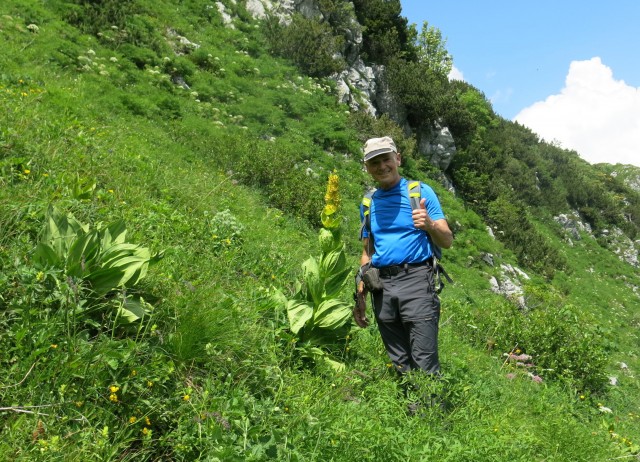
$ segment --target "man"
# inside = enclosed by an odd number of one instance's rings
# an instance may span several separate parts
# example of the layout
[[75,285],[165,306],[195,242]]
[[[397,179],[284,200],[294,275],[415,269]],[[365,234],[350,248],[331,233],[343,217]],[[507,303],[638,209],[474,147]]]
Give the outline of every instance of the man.
[[[412,210],[407,180],[401,177],[398,171],[402,159],[392,138],[386,137],[369,139],[364,146],[364,161],[367,171],[379,186],[373,194],[370,207],[370,226],[363,229],[363,249],[360,276],[369,263],[378,270],[383,289],[372,292],[373,306],[380,333],[388,355],[397,371],[402,374],[418,368],[429,374],[438,375],[440,370],[438,354],[438,327],[440,312],[440,302],[435,289],[435,276],[432,264],[433,243],[442,248],[451,248],[453,236],[434,191],[427,185],[421,183],[421,199],[419,208]],[[353,312],[356,325],[366,327],[369,323],[365,313],[368,290],[363,282],[357,280],[356,304]],[[361,219],[365,210],[361,206]]]

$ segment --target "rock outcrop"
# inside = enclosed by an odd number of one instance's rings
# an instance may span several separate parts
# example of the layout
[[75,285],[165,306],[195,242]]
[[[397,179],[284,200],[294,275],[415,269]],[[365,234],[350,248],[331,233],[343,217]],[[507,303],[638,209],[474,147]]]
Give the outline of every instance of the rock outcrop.
[[554,220],[564,229],[567,236],[575,240],[582,240],[581,233],[586,233],[591,235],[592,231],[590,225],[581,221],[578,212],[574,212],[570,214],[564,214],[554,217]]
[[516,302],[519,307],[523,310],[527,308],[521,281],[530,279],[528,275],[521,270],[508,264],[502,264],[500,267],[500,275],[497,277],[491,277],[490,282],[492,291]]
[[[380,65],[367,66],[360,56],[362,44],[362,26],[353,19],[343,32],[345,42],[339,57],[345,60],[346,70],[332,76],[336,83],[339,101],[349,106],[352,111],[364,111],[374,116],[386,114],[403,129],[406,135],[415,134],[418,141],[417,151],[443,172],[447,169],[456,153],[455,141],[448,128],[436,123],[433,127],[428,127],[416,130],[408,124],[406,108],[394,98],[384,81],[384,67]],[[287,24],[292,14],[297,12],[308,18],[318,18],[323,16],[316,0],[287,0],[280,2],[268,0],[247,0],[246,5],[247,10],[255,19],[264,19],[268,13],[276,15],[282,23]]]

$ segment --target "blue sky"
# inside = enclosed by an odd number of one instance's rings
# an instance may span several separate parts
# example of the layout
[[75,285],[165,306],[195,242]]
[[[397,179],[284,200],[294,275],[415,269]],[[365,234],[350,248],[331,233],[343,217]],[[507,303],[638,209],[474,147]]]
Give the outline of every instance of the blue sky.
[[576,151],[589,162],[625,163],[640,166],[640,0],[613,0],[609,2],[565,0],[520,1],[516,0],[458,0],[454,2],[423,0],[401,0],[402,15],[421,29],[424,20],[441,30],[455,68],[453,76],[461,78],[483,92],[500,116],[528,126],[545,140]]

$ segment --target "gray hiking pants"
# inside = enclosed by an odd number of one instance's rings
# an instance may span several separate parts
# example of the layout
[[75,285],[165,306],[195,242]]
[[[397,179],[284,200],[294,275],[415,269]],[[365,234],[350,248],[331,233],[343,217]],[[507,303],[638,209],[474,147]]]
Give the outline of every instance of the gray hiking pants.
[[398,372],[404,373],[414,369],[420,369],[430,374],[438,374],[440,370],[438,354],[438,326],[440,314],[440,300],[435,290],[434,271],[430,264],[420,266],[396,267],[379,269],[385,290],[373,294],[374,311],[382,339],[391,362]]

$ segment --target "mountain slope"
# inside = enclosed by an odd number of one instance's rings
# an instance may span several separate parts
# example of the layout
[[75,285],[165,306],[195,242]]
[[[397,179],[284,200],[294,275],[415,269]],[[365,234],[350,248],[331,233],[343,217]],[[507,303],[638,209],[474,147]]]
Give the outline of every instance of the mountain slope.
[[[1,456],[19,460],[355,460],[604,460],[638,453],[638,405],[638,277],[634,269],[585,232],[569,240],[555,220],[531,207],[526,218],[567,263],[551,280],[527,269],[529,280],[516,270],[518,256],[488,232],[484,219],[466,203],[437,184],[417,159],[409,159],[404,173],[430,182],[437,190],[456,235],[455,247],[445,255],[445,265],[456,281],[443,292],[442,345],[445,375],[439,384],[422,384],[446,395],[449,408],[443,414],[433,408],[421,418],[407,417],[402,385],[389,370],[376,328],[357,330],[325,350],[346,367],[341,373],[313,361],[313,350],[292,336],[286,312],[273,298],[275,288],[292,294],[302,261],[320,251],[316,236],[328,172],[336,171],[340,179],[344,239],[351,264],[356,268],[359,252],[357,203],[368,182],[359,162],[361,140],[374,133],[389,131],[408,147],[412,144],[393,123],[350,113],[336,101],[331,82],[302,76],[290,63],[270,56],[260,28],[238,5],[234,30],[224,26],[219,12],[207,2],[21,2],[9,0],[0,7],[0,34],[7,50],[0,58],[0,346],[0,362],[5,373],[0,384]],[[93,228],[122,219],[127,224],[127,241],[165,254],[131,292],[144,293],[150,313],[137,323],[122,325],[118,318],[129,291],[119,288],[94,304],[91,290],[68,268],[41,266],[35,254],[49,203]],[[508,279],[521,288],[512,301],[491,291],[491,277],[505,286]],[[506,361],[505,352],[531,355],[529,368]],[[351,288],[345,288],[341,297],[348,302]]]

